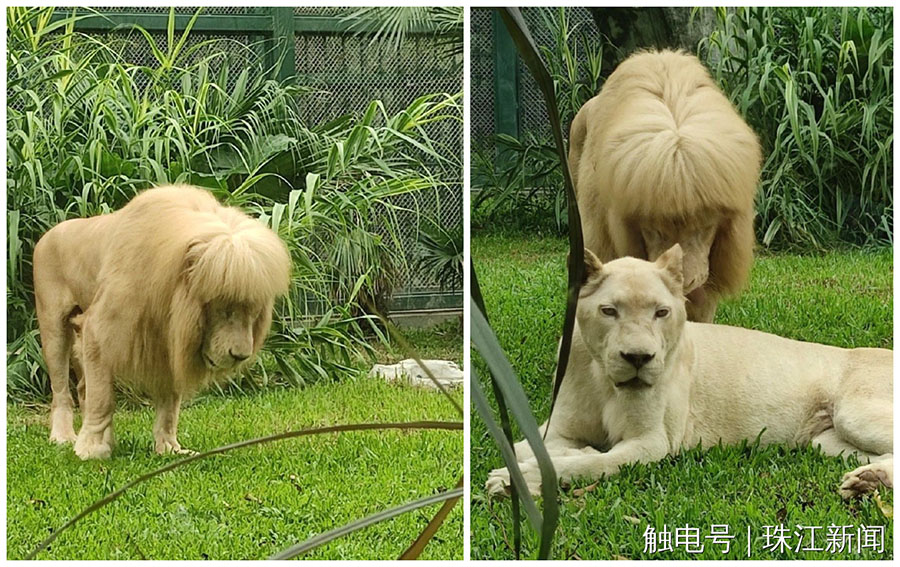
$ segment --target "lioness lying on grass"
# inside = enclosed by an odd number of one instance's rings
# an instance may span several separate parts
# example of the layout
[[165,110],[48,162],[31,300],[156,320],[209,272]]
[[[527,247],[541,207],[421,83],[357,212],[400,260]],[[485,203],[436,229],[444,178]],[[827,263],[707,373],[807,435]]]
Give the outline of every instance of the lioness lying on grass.
[[[830,456],[855,454],[864,465],[846,474],[839,490],[844,499],[874,490],[879,485],[892,486],[892,350],[868,348],[846,349],[791,340],[752,330],[719,325],[686,322],[685,300],[682,294],[682,252],[677,243],[654,263],[627,257],[604,264],[585,249],[586,279],[580,294],[570,360],[546,437],[546,446],[561,482],[580,477],[595,478],[616,473],[622,465],[634,462],[654,462],[687,447],[735,443],[760,437],[760,443],[813,444]],[[519,463],[530,492],[539,494],[541,481],[538,465],[526,441],[516,444]],[[502,493],[509,485],[509,472],[506,468],[492,471],[485,486],[490,493]]]

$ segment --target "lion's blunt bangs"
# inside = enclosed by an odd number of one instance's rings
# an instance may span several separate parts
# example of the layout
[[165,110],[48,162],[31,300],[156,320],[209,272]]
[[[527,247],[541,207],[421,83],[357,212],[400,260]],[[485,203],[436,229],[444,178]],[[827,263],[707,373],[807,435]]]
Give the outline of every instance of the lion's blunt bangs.
[[202,303],[218,300],[232,301],[261,306],[268,304],[273,297],[286,294],[289,288],[291,266],[289,254],[285,245],[272,231],[257,221],[245,217],[234,226],[214,220],[202,223],[190,240],[185,255],[185,280],[192,296]]

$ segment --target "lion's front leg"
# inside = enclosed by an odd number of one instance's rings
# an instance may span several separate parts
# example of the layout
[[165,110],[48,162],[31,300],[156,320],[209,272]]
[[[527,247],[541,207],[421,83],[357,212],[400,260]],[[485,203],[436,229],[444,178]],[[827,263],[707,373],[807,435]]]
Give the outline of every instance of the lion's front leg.
[[155,401],[156,417],[153,429],[155,444],[155,449],[158,454],[172,453],[177,454],[195,454],[195,452],[181,447],[177,439],[177,431],[181,400],[181,395],[176,393],[169,393],[159,396]]
[[[621,466],[634,462],[655,462],[665,457],[668,452],[668,444],[665,438],[653,436],[628,440],[619,443],[605,454],[590,447],[579,449],[569,449],[562,454],[557,453],[550,456],[559,481],[565,485],[575,479],[597,479],[617,474]],[[532,495],[540,495],[542,481],[539,467],[536,459],[532,458],[519,466]]]
[[[530,492],[535,495],[540,494],[541,476],[537,461],[527,441],[523,440],[515,444],[516,455],[519,466]],[[545,447],[553,462],[560,458],[572,456],[580,456],[592,454],[600,454],[597,450],[589,446],[585,442],[558,436],[548,437],[545,443]],[[510,473],[507,467],[494,469],[488,476],[485,487],[490,495],[505,495],[508,491],[511,484]],[[539,428],[540,433],[546,427],[546,423]]]
[[83,423],[74,447],[76,455],[83,459],[101,459],[110,457],[114,445],[113,416],[115,405],[114,377],[112,371],[104,364],[96,342],[86,333],[83,339],[84,350],[83,354],[84,388]]
[[597,479],[617,474],[622,466],[626,464],[639,462],[646,463],[659,461],[668,454],[668,442],[663,434],[625,440],[617,444],[608,452],[562,457],[552,460],[560,481],[566,483],[578,478],[589,479]]

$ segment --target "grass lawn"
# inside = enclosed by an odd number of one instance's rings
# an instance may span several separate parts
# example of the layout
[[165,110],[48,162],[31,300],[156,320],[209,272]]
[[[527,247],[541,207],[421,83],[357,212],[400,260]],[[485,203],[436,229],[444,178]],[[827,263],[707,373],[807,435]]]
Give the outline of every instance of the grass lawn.
[[[142,484],[61,535],[40,559],[261,559],[312,536],[373,513],[454,487],[463,467],[463,434],[459,431],[389,431],[331,434],[276,442],[195,462]],[[152,451],[152,409],[120,407],[115,416],[118,445],[110,461],[81,462],[70,449],[48,443],[47,408],[7,404],[7,558],[20,559],[48,534],[84,508],[129,481],[179,457],[155,455]],[[318,384],[302,389],[274,389],[257,394],[230,396],[206,395],[182,410],[178,438],[184,446],[203,451],[240,440],[309,427],[349,423],[429,420],[460,421],[450,403],[439,393],[360,377],[334,384]],[[441,505],[434,505],[363,530],[320,547],[304,557],[319,559],[390,559],[398,557],[417,536]],[[430,559],[461,559],[463,554],[463,512],[458,504],[421,556]],[[420,347],[423,356],[437,355],[438,340]],[[462,403],[462,391],[453,394]],[[452,328],[445,337],[455,337]]]
[[[560,524],[555,538],[554,558],[609,559],[746,558],[749,535],[752,558],[888,558],[893,548],[893,526],[872,497],[845,504],[836,489],[849,465],[811,449],[788,449],[778,446],[760,448],[750,445],[742,447],[718,447],[706,452],[695,449],[655,464],[626,466],[619,475],[598,483],[579,482],[561,496]],[[797,339],[844,346],[874,346],[892,348],[892,253],[887,250],[832,252],[821,256],[763,255],[756,259],[749,288],[740,298],[720,305],[716,322],[762,330]],[[492,234],[472,237],[472,253],[491,323],[528,396],[540,424],[547,418],[556,351],[565,307],[565,260],[568,242],[558,238]],[[472,559],[513,559],[509,499],[488,501],[483,488],[488,472],[504,463],[481,421],[473,415],[471,438],[472,515],[471,520]],[[855,539],[857,526],[884,526],[884,553],[856,549],[856,538],[851,552],[801,551],[805,547],[825,548],[828,525],[850,525]],[[687,554],[682,545],[673,552],[644,553],[645,529],[674,531],[686,526],[697,529],[705,548],[699,555]],[[786,526],[790,552],[768,550],[765,526]],[[705,538],[713,524],[728,524],[733,538],[728,554]],[[537,554],[537,539],[528,526],[523,526],[525,558]],[[892,491],[882,496],[886,507],[892,504]],[[822,527],[818,530],[798,529],[797,525]]]

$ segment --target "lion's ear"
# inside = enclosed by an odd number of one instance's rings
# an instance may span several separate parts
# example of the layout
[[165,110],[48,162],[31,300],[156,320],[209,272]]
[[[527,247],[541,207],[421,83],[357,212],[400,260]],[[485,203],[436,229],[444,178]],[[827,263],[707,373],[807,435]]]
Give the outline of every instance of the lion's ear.
[[[589,249],[585,248],[584,251],[584,271],[583,278],[581,283],[583,284],[599,275],[602,269],[602,264],[598,258]],[[571,255],[567,253],[567,267],[571,267]]]
[[588,280],[592,279],[598,276],[602,270],[602,264],[598,257],[589,249],[585,248],[584,251],[585,279]]
[[676,243],[659,257],[655,263],[658,267],[666,272],[674,281],[678,289],[681,289],[683,285],[683,252],[680,245]]

